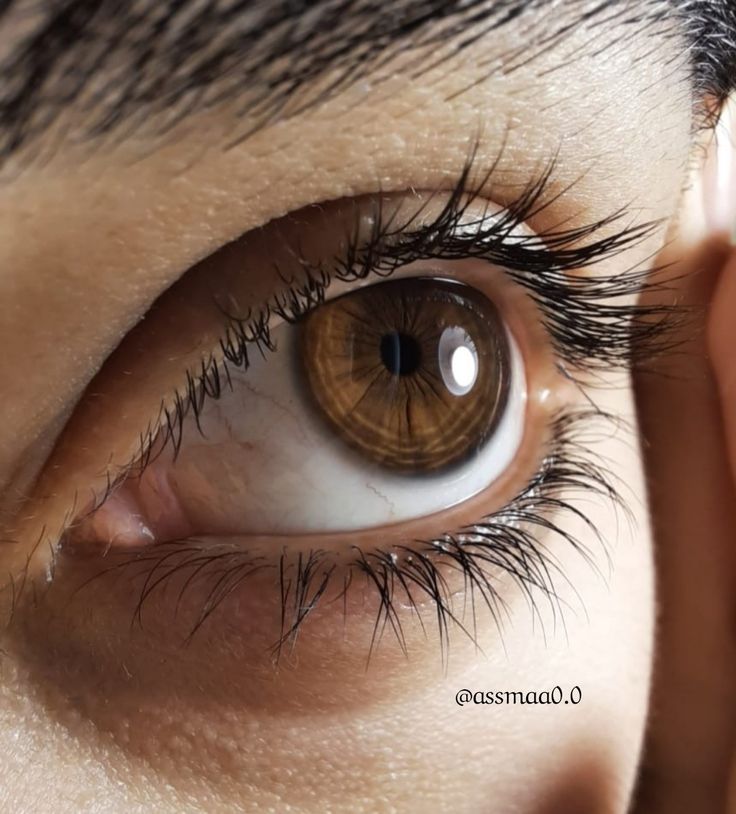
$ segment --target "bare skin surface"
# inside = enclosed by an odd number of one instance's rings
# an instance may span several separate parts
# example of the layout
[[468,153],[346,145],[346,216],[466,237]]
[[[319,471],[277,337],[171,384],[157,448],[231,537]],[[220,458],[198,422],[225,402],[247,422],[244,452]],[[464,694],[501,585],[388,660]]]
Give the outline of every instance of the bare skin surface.
[[[736,475],[736,448],[735,443],[736,423],[736,404],[733,385],[734,380],[733,343],[734,339],[733,316],[736,300],[734,288],[734,273],[736,269],[733,248],[724,260],[713,294],[707,330],[707,340],[720,398],[720,417],[725,438],[725,456],[732,475]],[[732,738],[728,746],[729,763],[728,788],[728,811],[736,810],[736,772],[734,768],[734,744]],[[731,642],[733,638],[732,629],[732,614],[730,614],[727,630],[731,629]],[[724,603],[727,610],[731,607],[731,602],[727,598]],[[730,686],[724,691],[728,699],[730,693]],[[728,499],[733,500],[733,488]],[[733,526],[730,541],[733,542]]]
[[[724,437],[724,422],[718,387],[709,352],[704,315],[718,320],[718,276],[726,273],[730,252],[725,240],[712,238],[692,248],[675,243],[661,259],[663,263],[675,261],[672,271],[680,298],[693,309],[693,317],[683,326],[679,351],[652,364],[637,384],[647,456],[648,480],[653,512],[659,579],[659,636],[649,743],[643,767],[640,799],[641,811],[723,811],[734,739],[732,707],[736,652],[732,632],[734,584],[734,536],[733,489]],[[695,755],[687,744],[696,741],[700,746]],[[687,430],[697,423],[698,433]],[[691,579],[696,568],[699,579]]]

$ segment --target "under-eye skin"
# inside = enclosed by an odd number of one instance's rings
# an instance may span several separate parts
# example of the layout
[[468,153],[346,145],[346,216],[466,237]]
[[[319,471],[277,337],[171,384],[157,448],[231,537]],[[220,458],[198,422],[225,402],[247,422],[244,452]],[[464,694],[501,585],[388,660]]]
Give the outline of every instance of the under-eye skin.
[[[166,293],[93,384],[58,451],[77,447],[80,432],[116,426],[105,410],[114,397],[131,404],[131,378],[144,382],[162,360],[187,360],[183,385],[164,398],[146,427],[137,426],[138,444],[117,442],[130,461],[114,457],[94,501],[77,499],[57,545],[56,560],[85,558],[85,573],[92,582],[126,572],[138,586],[135,614],[173,582],[172,615],[191,592],[200,604],[188,615],[192,634],[253,581],[272,589],[281,618],[277,648],[301,627],[320,603],[344,601],[358,583],[376,592],[376,631],[389,627],[401,638],[396,608],[433,602],[444,642],[450,622],[472,636],[452,605],[458,590],[494,613],[509,578],[532,601],[556,596],[555,547],[571,545],[589,559],[595,555],[566,529],[566,516],[586,519],[575,500],[588,492],[616,502],[619,498],[597,461],[590,460],[575,435],[605,417],[586,394],[589,373],[628,365],[660,339],[671,310],[633,304],[645,281],[642,271],[596,274],[595,263],[611,259],[648,236],[655,224],[632,224],[621,211],[595,224],[536,232],[530,227],[555,197],[547,195],[552,166],[503,209],[479,198],[471,186],[469,164],[451,194],[381,195],[317,206],[275,222],[214,254]],[[267,257],[277,273],[258,303],[243,295],[245,271]],[[197,330],[206,310],[214,321],[182,352],[181,332],[166,332],[181,317]],[[120,369],[129,375],[121,392]]]

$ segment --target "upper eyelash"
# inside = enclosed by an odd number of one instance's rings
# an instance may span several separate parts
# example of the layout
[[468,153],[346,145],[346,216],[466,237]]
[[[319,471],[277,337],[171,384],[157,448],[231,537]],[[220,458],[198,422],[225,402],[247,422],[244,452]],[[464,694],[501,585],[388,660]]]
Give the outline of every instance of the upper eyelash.
[[[379,198],[374,230],[367,241],[359,242],[356,235],[348,235],[344,255],[333,260],[334,271],[300,260],[307,280],[274,300],[267,312],[288,320],[295,320],[321,303],[331,280],[353,281],[373,275],[388,276],[399,268],[419,260],[478,259],[502,267],[515,282],[524,288],[538,305],[558,356],[574,367],[585,371],[637,365],[657,350],[667,349],[669,330],[682,312],[678,306],[662,302],[670,288],[656,279],[656,270],[631,267],[612,274],[571,274],[620,255],[646,240],[661,226],[660,220],[627,225],[616,231],[597,236],[629,218],[626,208],[590,224],[566,229],[552,227],[534,234],[513,234],[522,226],[565,194],[549,192],[554,173],[554,161],[501,213],[468,219],[468,213],[492,177],[493,167],[478,184],[471,184],[474,158],[470,158],[441,213],[428,224],[412,225],[426,205],[400,226],[382,217]],[[229,315],[235,328],[233,335],[236,341],[245,322]],[[654,295],[652,305],[632,302],[634,296]]]
[[[631,367],[669,347],[670,330],[683,315],[679,306],[662,303],[668,288],[654,279],[654,272],[630,267],[615,274],[576,274],[570,273],[620,255],[649,237],[660,224],[656,221],[627,225],[611,233],[610,228],[628,219],[625,208],[589,224],[564,230],[556,226],[533,235],[516,233],[519,227],[548,208],[571,188],[552,193],[555,164],[552,160],[501,214],[468,220],[468,212],[494,178],[501,156],[476,183],[472,183],[477,159],[473,149],[439,215],[427,224],[418,222],[426,203],[399,224],[383,216],[382,199],[378,198],[372,234],[361,242],[355,233],[346,235],[345,251],[329,263],[316,266],[301,258],[304,280],[262,306],[258,311],[240,317],[218,304],[226,324],[218,356],[213,353],[201,360],[197,368],[186,371],[186,385],[160,404],[159,415],[139,436],[138,453],[116,473],[108,473],[107,484],[88,512],[93,513],[125,478],[140,475],[153,459],[170,447],[175,459],[182,443],[186,417],[191,416],[199,430],[201,412],[208,398],[218,399],[230,383],[230,366],[246,370],[251,352],[264,354],[275,349],[269,325],[274,316],[293,323],[324,302],[331,281],[358,281],[373,275],[386,278],[402,266],[421,259],[480,259],[499,266],[532,297],[538,308],[558,358],[567,365],[565,375],[575,380],[578,373],[607,371],[614,367]],[[635,296],[652,295],[653,306],[631,301]],[[469,222],[477,227],[470,234],[466,227]]]

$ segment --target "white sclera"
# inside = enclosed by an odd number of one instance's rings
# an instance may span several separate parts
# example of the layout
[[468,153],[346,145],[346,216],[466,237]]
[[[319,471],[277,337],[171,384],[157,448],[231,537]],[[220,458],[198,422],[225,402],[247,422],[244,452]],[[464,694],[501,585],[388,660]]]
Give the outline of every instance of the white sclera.
[[[512,462],[520,444],[525,423],[526,385],[521,355],[510,333],[507,337],[510,350],[511,378],[505,410],[491,437],[473,457],[447,472],[429,475],[403,475],[381,468],[347,446],[315,412],[296,364],[296,331],[294,327],[284,323],[273,331],[278,350],[263,357],[254,352],[247,372],[231,371],[233,390],[224,392],[221,400],[206,402],[200,421],[205,438],[193,430],[186,436],[175,464],[168,461],[162,474],[187,510],[191,523],[212,533],[289,534],[358,530],[422,517],[460,503],[491,485]],[[464,329],[452,328],[445,331],[442,362],[446,385],[460,396],[471,391],[478,374],[479,357]],[[155,468],[164,465],[161,458]]]

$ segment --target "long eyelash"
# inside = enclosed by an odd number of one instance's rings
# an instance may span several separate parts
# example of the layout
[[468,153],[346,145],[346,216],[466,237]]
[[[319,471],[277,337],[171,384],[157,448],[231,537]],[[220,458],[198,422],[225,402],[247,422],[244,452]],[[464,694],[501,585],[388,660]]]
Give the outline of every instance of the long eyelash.
[[[330,282],[389,276],[402,266],[423,259],[479,259],[502,267],[534,299],[567,375],[631,366],[667,344],[666,330],[678,313],[673,306],[649,306],[633,303],[636,294],[654,292],[661,302],[664,290],[639,268],[615,274],[577,274],[578,270],[617,256],[646,239],[659,224],[626,225],[625,210],[589,225],[565,229],[560,226],[532,236],[518,230],[567,191],[552,192],[553,163],[501,214],[469,214],[496,167],[474,186],[471,182],[473,161],[471,157],[441,213],[429,223],[420,223],[421,210],[402,222],[384,214],[379,196],[372,234],[359,242],[356,232],[345,241],[345,251],[328,266],[310,266],[303,260],[304,281],[254,314],[243,316],[225,312],[226,328],[218,354],[212,354],[187,374],[186,386],[161,408],[159,417],[140,436],[140,452],[132,464],[108,480],[108,488],[90,511],[95,511],[123,479],[138,476],[166,448],[179,453],[187,418],[199,428],[203,406],[232,386],[230,370],[248,368],[252,353],[266,354],[276,349],[269,327],[274,316],[294,322],[324,301]],[[624,506],[602,463],[594,461],[578,438],[580,426],[602,415],[593,405],[589,411],[563,415],[555,422],[552,445],[537,475],[505,508],[460,531],[390,549],[355,550],[348,568],[339,568],[329,552],[313,551],[301,556],[284,552],[278,566],[261,561],[237,546],[202,544],[194,539],[157,544],[134,555],[111,553],[103,574],[134,571],[143,580],[133,619],[140,624],[149,599],[177,577],[183,580],[177,608],[190,587],[208,579],[205,600],[189,635],[194,636],[221,604],[255,574],[275,567],[281,598],[281,633],[272,650],[277,661],[284,649],[294,647],[301,629],[338,579],[344,580],[338,595],[344,599],[352,582],[361,577],[376,590],[380,601],[370,648],[372,654],[388,630],[406,651],[399,604],[410,606],[421,623],[419,603],[432,601],[445,660],[453,627],[476,642],[476,610],[485,606],[502,629],[506,607],[494,584],[498,572],[511,577],[536,613],[540,596],[552,606],[554,618],[565,622],[557,585],[565,578],[548,545],[538,543],[538,534],[563,540],[593,565],[593,553],[565,528],[564,517],[576,517],[600,540],[586,516],[574,504],[574,495],[594,493]],[[458,613],[447,583],[448,568],[463,574],[466,608]]]
[[[285,647],[293,651],[299,634],[313,612],[324,601],[339,602],[360,577],[378,593],[379,604],[368,656],[369,660],[387,632],[391,633],[408,656],[400,606],[409,606],[421,625],[420,604],[432,602],[445,665],[448,659],[452,629],[478,644],[476,628],[479,607],[488,610],[502,633],[507,607],[495,583],[501,578],[513,580],[541,623],[540,599],[551,607],[554,622],[564,625],[564,609],[557,586],[566,579],[555,554],[560,540],[572,548],[601,575],[594,550],[565,528],[571,518],[580,520],[607,554],[602,535],[575,503],[576,497],[596,495],[628,512],[605,462],[591,456],[588,433],[592,422],[620,423],[615,417],[594,409],[562,413],[554,422],[551,443],[540,469],[521,492],[503,508],[469,526],[429,541],[416,541],[399,546],[364,551],[354,546],[352,558],[341,568],[329,551],[315,550],[304,553],[283,552],[277,565],[234,545],[212,545],[191,540],[165,542],[133,554],[109,553],[110,565],[95,575],[90,582],[114,575],[130,577],[139,584],[132,623],[143,626],[145,608],[149,601],[176,579],[179,586],[176,605],[177,609],[190,589],[206,585],[205,599],[186,640],[193,638],[217,609],[254,574],[272,571],[280,594],[281,633],[271,652],[277,662]],[[448,568],[460,573],[464,581],[462,608],[458,608],[449,587]],[[337,595],[326,600],[328,589],[338,585]],[[538,541],[540,531],[544,533],[545,544]]]
[[[285,319],[296,319],[322,302],[330,280],[355,281],[374,275],[388,277],[399,268],[419,260],[477,259],[502,267],[513,280],[526,289],[538,306],[560,359],[584,371],[636,366],[656,350],[668,349],[668,330],[683,313],[676,305],[663,304],[669,288],[656,280],[656,270],[633,267],[612,274],[576,273],[616,257],[646,240],[662,223],[655,221],[625,225],[630,216],[626,208],[590,224],[565,229],[558,225],[536,234],[524,234],[517,231],[570,190],[551,192],[555,161],[499,215],[486,211],[471,218],[468,213],[495,172],[495,166],[476,185],[471,182],[474,161],[471,157],[441,213],[431,223],[414,225],[426,205],[400,225],[382,216],[380,199],[374,217],[375,228],[367,241],[360,242],[355,234],[347,236],[345,255],[335,260],[336,271],[301,260],[307,281],[275,301],[270,310]],[[658,303],[650,305],[633,302],[636,297]]]
[[[201,361],[198,370],[188,372],[186,388],[176,393],[172,404],[162,403],[159,418],[140,436],[140,453],[133,464],[111,482],[102,499],[124,478],[144,469],[156,454],[170,445],[176,458],[182,439],[185,419],[191,415],[197,428],[206,399],[219,398],[224,387],[230,386],[230,368],[248,369],[251,354],[275,350],[269,327],[274,316],[293,323],[323,302],[331,281],[351,282],[372,276],[388,277],[401,267],[418,260],[475,258],[504,268],[509,276],[526,290],[537,305],[556,352],[568,376],[636,366],[670,347],[671,330],[684,316],[682,308],[665,303],[669,288],[656,280],[656,270],[629,268],[614,274],[576,273],[618,256],[647,239],[660,224],[655,221],[626,225],[627,211],[623,209],[606,218],[567,230],[557,226],[536,234],[518,234],[519,229],[570,190],[553,191],[554,161],[499,215],[486,212],[469,218],[471,208],[497,171],[497,162],[474,184],[472,180],[476,158],[472,152],[442,211],[430,223],[418,223],[426,203],[401,223],[383,215],[381,198],[377,201],[372,234],[360,241],[356,231],[346,236],[345,251],[328,265],[315,266],[302,259],[303,280],[265,305],[258,313],[241,317],[221,307],[227,325],[218,354]],[[634,301],[637,297],[657,304],[649,305]]]

